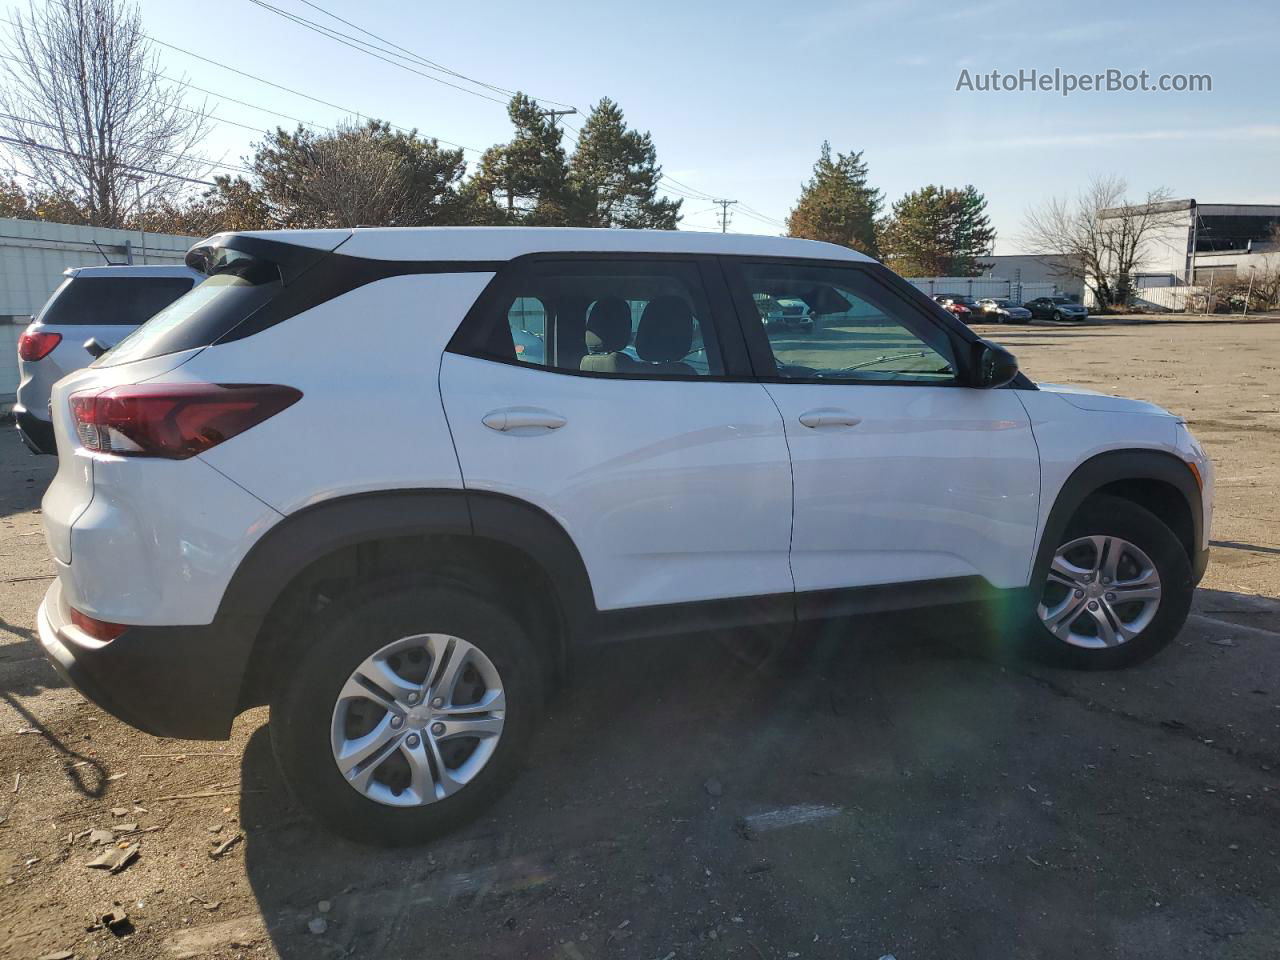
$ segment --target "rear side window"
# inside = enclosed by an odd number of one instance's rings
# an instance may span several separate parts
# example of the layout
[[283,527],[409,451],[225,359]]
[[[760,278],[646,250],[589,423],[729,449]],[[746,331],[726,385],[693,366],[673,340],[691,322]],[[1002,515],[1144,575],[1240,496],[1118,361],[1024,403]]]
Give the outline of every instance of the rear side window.
[[537,261],[514,267],[500,280],[494,296],[482,300],[452,344],[454,350],[490,359],[564,372],[635,378],[693,378],[724,375],[724,368],[708,301],[697,266],[691,262],[667,261],[577,259],[570,261]]
[[192,289],[193,280],[182,277],[69,277],[57,290],[39,317],[42,324],[68,326],[89,325],[138,326]]
[[217,258],[208,264],[210,276],[205,281],[158,313],[127,336],[95,362],[92,366],[109,366],[210,345],[275,297],[283,289],[279,270],[272,262],[228,249],[219,250]]

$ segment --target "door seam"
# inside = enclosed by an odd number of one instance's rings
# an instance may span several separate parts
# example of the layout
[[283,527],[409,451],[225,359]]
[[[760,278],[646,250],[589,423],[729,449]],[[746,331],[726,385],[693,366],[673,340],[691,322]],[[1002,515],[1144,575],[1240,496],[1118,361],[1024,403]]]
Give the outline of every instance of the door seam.
[[[792,586],[792,594],[794,599],[797,591],[792,560],[794,545],[795,517],[796,508],[795,469],[790,446],[786,420],[776,400],[768,389],[767,385],[760,383],[759,385],[777,412],[782,429],[784,442],[787,452],[787,459],[791,484],[791,494],[790,499],[791,513],[787,557],[788,569]],[[793,618],[796,610],[795,604],[793,599]]]

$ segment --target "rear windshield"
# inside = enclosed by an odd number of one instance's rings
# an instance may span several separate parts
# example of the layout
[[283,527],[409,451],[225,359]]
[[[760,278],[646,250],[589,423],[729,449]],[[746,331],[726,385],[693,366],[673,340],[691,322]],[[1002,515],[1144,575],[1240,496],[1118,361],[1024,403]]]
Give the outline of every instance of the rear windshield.
[[64,281],[54,294],[40,315],[40,322],[47,325],[88,325],[137,326],[165,308],[192,289],[193,280],[185,277],[87,277],[73,276]]
[[136,329],[98,359],[92,366],[103,367],[208,346],[273,298],[282,288],[279,269],[269,262],[224,248],[210,265],[210,277]]

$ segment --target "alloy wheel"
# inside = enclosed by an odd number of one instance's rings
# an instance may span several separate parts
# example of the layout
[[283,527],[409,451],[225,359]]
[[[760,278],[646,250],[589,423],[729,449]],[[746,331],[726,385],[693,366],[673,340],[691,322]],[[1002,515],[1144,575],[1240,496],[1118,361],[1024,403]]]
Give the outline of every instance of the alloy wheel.
[[340,690],[332,715],[331,736],[332,756],[342,776],[352,788],[374,801],[391,806],[412,807],[432,803],[452,795],[472,781],[492,758],[504,728],[506,700],[501,678],[494,664],[478,647],[458,637],[441,634],[423,634],[397,639],[366,658],[352,673]]
[[1074,539],[1060,547],[1055,553],[1037,612],[1044,626],[1061,640],[1074,646],[1093,649],[1118,646],[1131,640],[1150,624],[1160,604],[1161,586],[1159,573],[1147,554],[1131,542],[1112,536],[1093,535]]

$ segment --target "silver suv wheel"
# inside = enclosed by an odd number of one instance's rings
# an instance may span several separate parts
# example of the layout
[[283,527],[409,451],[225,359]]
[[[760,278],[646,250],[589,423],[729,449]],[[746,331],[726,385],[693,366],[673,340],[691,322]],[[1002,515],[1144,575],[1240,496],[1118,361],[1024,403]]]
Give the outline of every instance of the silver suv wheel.
[[1158,571],[1146,553],[1129,541],[1113,536],[1086,536],[1074,539],[1060,547],[1055,554],[1037,612],[1044,626],[1061,640],[1074,646],[1088,648],[1114,647],[1130,641],[1152,622],[1161,601],[1161,583]]
[[492,757],[502,733],[507,703],[500,675],[491,660],[474,645],[458,637],[441,634],[424,634],[401,638],[379,649],[356,668],[342,687],[332,712],[331,743],[333,759],[348,785],[371,800],[391,806],[408,807],[427,805],[455,793],[474,779]]

